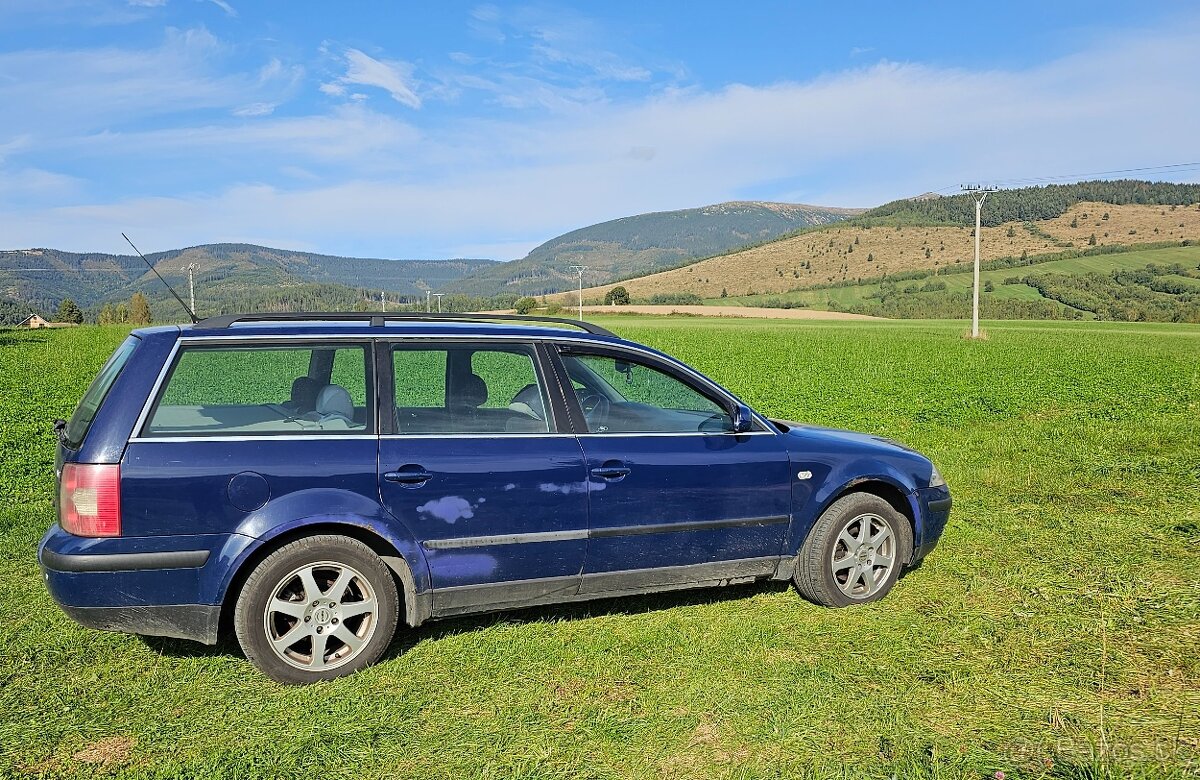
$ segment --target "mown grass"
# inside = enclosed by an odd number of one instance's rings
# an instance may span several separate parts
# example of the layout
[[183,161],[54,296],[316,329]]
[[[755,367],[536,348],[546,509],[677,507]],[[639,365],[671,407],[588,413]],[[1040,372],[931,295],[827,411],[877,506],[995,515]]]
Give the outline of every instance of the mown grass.
[[228,644],[215,649],[95,632],[77,627],[53,608],[33,561],[36,541],[52,519],[50,419],[66,415],[123,331],[88,328],[48,333],[0,333],[0,484],[4,493],[0,517],[0,602],[7,640],[0,662],[0,775],[269,776],[625,778],[916,777],[1190,777],[1200,762],[1200,327],[1080,323],[986,323],[987,342],[963,340],[961,322],[846,323],[618,317],[607,326],[688,360],[771,415],[892,435],[931,454],[952,485],[957,506],[941,547],[882,603],[848,610],[817,609],[780,584],[541,609],[435,624],[401,635],[382,664],[350,678],[296,690],[260,677]]

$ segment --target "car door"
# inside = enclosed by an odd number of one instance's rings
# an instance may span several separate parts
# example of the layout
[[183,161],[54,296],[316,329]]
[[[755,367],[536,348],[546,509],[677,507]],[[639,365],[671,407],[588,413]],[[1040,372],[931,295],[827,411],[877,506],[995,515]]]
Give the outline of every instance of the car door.
[[379,490],[384,507],[413,532],[429,564],[434,595],[434,614],[441,615],[534,602],[577,593],[587,542],[587,479],[581,447],[572,433],[559,429],[565,415],[561,398],[549,394],[540,349],[532,342],[399,340],[385,343],[380,369],[383,434],[379,444]]
[[790,517],[789,457],[778,436],[755,419],[752,431],[734,433],[733,415],[737,403],[709,383],[650,353],[614,348],[562,344],[557,350],[574,409],[589,473],[590,539],[581,593],[631,591],[682,584],[760,576],[775,570]]

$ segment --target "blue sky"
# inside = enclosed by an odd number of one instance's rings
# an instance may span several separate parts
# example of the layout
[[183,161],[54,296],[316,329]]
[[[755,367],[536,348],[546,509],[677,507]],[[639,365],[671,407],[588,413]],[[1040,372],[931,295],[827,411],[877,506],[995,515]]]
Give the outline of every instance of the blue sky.
[[[1194,2],[820,3],[401,3],[216,0],[0,0],[0,248],[47,246],[71,250],[122,251],[124,230],[146,251],[222,241],[241,241],[337,254],[406,258],[483,257],[512,260],[560,232],[620,216],[745,199],[863,207],[968,181],[1004,181],[1200,161],[1200,10]],[[1200,181],[1199,166],[1163,178]]]

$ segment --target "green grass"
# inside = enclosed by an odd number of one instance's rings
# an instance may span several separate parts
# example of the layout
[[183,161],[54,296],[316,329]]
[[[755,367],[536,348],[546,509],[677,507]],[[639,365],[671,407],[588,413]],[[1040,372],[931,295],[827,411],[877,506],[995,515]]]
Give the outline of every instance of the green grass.
[[284,688],[260,676],[229,644],[213,649],[86,630],[72,624],[49,601],[33,559],[37,540],[51,521],[51,419],[66,415],[123,331],[88,327],[54,332],[0,332],[0,558],[8,575],[0,583],[0,611],[7,639],[0,660],[0,776],[176,776],[538,778],[993,777],[1195,777],[1200,750],[1200,327],[1109,323],[985,323],[988,341],[965,341],[962,322],[809,322],[629,317],[606,319],[610,328],[689,360],[769,415],[876,432],[908,442],[935,458],[954,491],[956,507],[940,548],[879,604],[839,611],[814,607],[780,584],[531,610],[434,624],[401,635],[383,663],[350,678],[304,688]]
[[[980,271],[981,286],[989,280],[994,284],[994,292],[982,295],[1006,299],[1037,300],[1042,297],[1036,289],[1027,285],[1003,285],[1004,279],[1032,274],[1055,273],[1076,275],[1140,269],[1151,263],[1162,265],[1178,263],[1194,268],[1200,261],[1200,245],[1091,256],[1052,261],[1028,266]],[[708,305],[734,305],[757,306],[768,298],[805,303],[810,309],[829,309],[828,301],[836,301],[842,309],[865,303],[870,296],[878,293],[880,285],[876,283],[825,289],[796,290],[784,293],[711,299],[705,300]],[[955,267],[963,272],[930,277],[933,281],[946,282],[948,292],[970,292],[973,281],[969,262]],[[929,279],[895,282],[902,289],[909,285],[924,285]],[[918,297],[931,293],[913,293]]]

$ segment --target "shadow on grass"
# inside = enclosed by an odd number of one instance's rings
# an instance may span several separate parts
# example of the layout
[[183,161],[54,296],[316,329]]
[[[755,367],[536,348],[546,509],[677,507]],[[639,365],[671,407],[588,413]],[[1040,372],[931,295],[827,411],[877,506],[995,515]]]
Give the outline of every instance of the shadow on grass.
[[[764,593],[778,593],[791,589],[790,582],[773,581],[715,588],[672,591],[643,596],[621,597],[508,610],[428,621],[414,630],[401,626],[381,661],[400,656],[419,643],[471,632],[498,624],[516,624],[580,620],[605,615],[637,615],[680,607],[736,601]],[[216,645],[206,645],[188,640],[138,635],[139,639],[154,652],[168,657],[245,657],[231,629],[223,629]]]
[[[627,596],[505,610],[428,621],[415,629],[399,626],[395,636],[381,660],[395,659],[422,642],[468,633],[499,624],[517,624],[582,620],[600,616],[623,615],[638,615],[681,607],[722,603],[741,600],[765,593],[781,593],[794,590],[791,581],[765,581],[731,586],[669,591],[641,596]],[[157,653],[173,657],[226,657],[245,658],[231,628],[226,624],[222,628],[217,645],[204,645],[197,642],[162,637],[140,636],[141,641]],[[904,570],[902,578],[918,568],[919,563]]]
[[222,632],[216,645],[208,645],[193,641],[164,637],[137,635],[137,638],[153,651],[163,656],[184,658],[189,657],[227,657],[244,659],[245,657],[236,639],[232,632]]
[[672,609],[678,607],[712,604],[741,600],[763,593],[779,593],[792,589],[791,582],[770,581],[741,585],[665,592],[640,596],[617,597],[579,602],[523,608],[443,619],[428,622],[415,629],[401,628],[381,660],[391,659],[402,655],[414,646],[423,642],[471,632],[499,624],[518,624],[583,620],[599,616],[618,615],[637,615]]
[[0,348],[9,347],[22,347],[29,344],[45,342],[49,340],[45,335],[37,334],[27,330],[0,330]]

